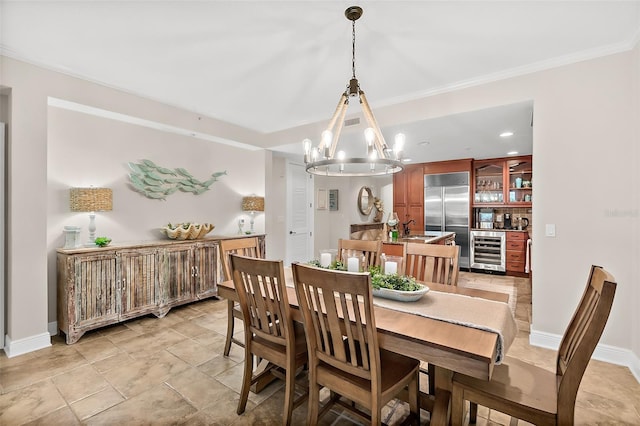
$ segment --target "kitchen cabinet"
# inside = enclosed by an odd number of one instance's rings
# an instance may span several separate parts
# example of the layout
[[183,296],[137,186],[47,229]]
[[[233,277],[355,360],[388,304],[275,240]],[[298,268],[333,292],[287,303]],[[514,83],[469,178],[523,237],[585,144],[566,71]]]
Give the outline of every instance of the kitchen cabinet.
[[[172,307],[217,295],[217,282],[222,278],[219,251],[219,240],[226,237],[212,237],[198,240],[177,241],[173,240],[146,242],[97,248],[57,249],[57,300],[58,328],[65,334],[68,345],[74,343],[87,331],[151,313],[162,318]],[[264,248],[265,236],[252,234],[246,237],[258,237],[260,246]],[[242,235],[229,238],[243,238]]]
[[530,207],[532,203],[532,156],[513,157],[474,161],[473,202],[473,207],[500,207],[505,206]]
[[520,157],[505,161],[508,175],[508,195],[509,193],[508,203],[511,204],[525,205],[530,206],[532,201],[532,165],[531,156],[526,157]]
[[525,274],[526,255],[526,251],[528,236],[528,232],[524,231],[506,231],[506,270],[507,274],[517,273],[515,275]]
[[[401,224],[412,220],[415,222],[410,225],[412,230],[424,230],[424,173],[422,165],[406,165],[404,170],[393,175],[393,209],[397,214],[400,221],[400,229],[402,229]],[[382,221],[387,221],[385,216]]]

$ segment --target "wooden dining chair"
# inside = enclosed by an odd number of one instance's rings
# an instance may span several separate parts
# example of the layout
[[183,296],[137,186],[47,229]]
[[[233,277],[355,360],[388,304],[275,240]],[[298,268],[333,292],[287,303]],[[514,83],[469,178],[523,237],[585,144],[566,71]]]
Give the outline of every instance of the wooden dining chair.
[[452,405],[452,424],[457,425],[462,424],[464,417],[464,400],[470,401],[470,423],[476,423],[477,405],[482,405],[537,425],[573,425],[576,397],[579,386],[588,363],[605,327],[612,305],[616,288],[616,283],[612,275],[600,267],[592,266],[588,282],[579,305],[563,336],[556,358],[556,371],[552,372],[511,357],[505,357],[505,361],[495,367],[490,381],[473,378],[457,373],[453,376]]
[[[238,295],[240,307],[243,315],[245,356],[243,379],[237,413],[242,414],[245,410],[250,387],[266,374],[271,374],[285,381],[284,407],[282,424],[291,425],[292,410],[302,403],[308,394],[306,390],[295,400],[295,378],[297,370],[307,364],[307,346],[302,324],[294,322],[291,315],[282,261],[273,261],[249,257],[245,257],[232,254],[230,260],[234,285]],[[254,374],[254,355],[263,363],[268,363],[267,368]]]
[[405,275],[410,275],[420,281],[432,282],[449,285],[457,285],[458,281],[459,269],[460,246],[454,245],[447,245],[429,244],[413,242],[408,242],[406,246]]
[[[381,425],[381,409],[399,393],[408,387],[409,402],[411,414],[419,425],[419,361],[379,348],[369,274],[329,270],[293,264],[292,268],[297,298],[303,317],[308,346],[309,360],[309,397],[307,425],[316,425],[319,418],[333,406],[337,404],[374,425]],[[322,386],[332,391],[328,402],[320,411],[319,402],[319,391]],[[356,408],[356,404],[370,412]]]
[[[260,249],[259,243],[257,237],[247,238],[225,239],[220,241],[220,249],[223,273],[225,281],[232,280],[231,268],[229,260],[229,254],[236,254],[257,258],[262,258],[263,254]],[[229,299],[227,302],[227,331],[224,350],[224,356],[228,356],[231,348],[231,344],[234,343],[241,347],[245,347],[243,341],[234,337],[235,319],[242,320],[242,313],[238,305]]]
[[380,255],[382,251],[382,240],[353,240],[339,239],[338,244],[338,259],[346,265],[348,256],[350,252],[357,252],[359,256],[360,254],[364,255],[365,261],[365,266],[364,264],[365,272],[371,266],[378,266],[380,263]]

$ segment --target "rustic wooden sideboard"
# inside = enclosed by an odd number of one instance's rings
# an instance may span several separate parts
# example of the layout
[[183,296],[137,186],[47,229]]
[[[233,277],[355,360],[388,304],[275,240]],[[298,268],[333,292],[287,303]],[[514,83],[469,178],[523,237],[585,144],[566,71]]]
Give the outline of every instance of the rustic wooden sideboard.
[[67,344],[75,343],[87,331],[148,314],[163,317],[172,307],[218,295],[217,284],[222,278],[219,250],[219,241],[223,239],[258,236],[264,254],[265,237],[262,233],[243,236],[217,237],[179,241],[173,240],[144,242],[129,244],[118,244],[101,248],[57,249],[57,314],[58,328],[65,334]]

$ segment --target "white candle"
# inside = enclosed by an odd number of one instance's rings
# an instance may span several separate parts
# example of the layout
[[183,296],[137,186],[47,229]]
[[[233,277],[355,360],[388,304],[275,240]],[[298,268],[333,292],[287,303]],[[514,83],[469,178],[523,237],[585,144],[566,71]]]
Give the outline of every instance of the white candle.
[[321,253],[320,256],[320,265],[323,267],[329,267],[331,263],[331,253]]
[[390,261],[386,261],[384,265],[385,269],[385,274],[396,274],[397,272],[397,263],[395,262]]
[[347,268],[349,272],[359,272],[359,259],[356,257],[349,257],[347,263]]

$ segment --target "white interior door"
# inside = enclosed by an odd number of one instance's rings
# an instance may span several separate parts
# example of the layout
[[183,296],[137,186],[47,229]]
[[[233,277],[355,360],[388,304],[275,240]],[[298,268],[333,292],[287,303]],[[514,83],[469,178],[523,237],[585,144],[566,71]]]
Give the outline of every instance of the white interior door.
[[311,195],[311,175],[307,174],[302,164],[287,162],[287,191],[286,198],[287,202],[286,211],[286,222],[287,226],[286,245],[286,254],[285,263],[288,265],[295,261],[306,262],[312,259],[313,235],[312,237],[313,221]]
[[6,288],[5,275],[5,266],[4,262],[5,256],[4,252],[5,242],[5,216],[4,218],[6,190],[4,181],[5,171],[5,124],[0,122],[0,349],[4,349],[5,331],[4,327],[5,307],[5,302],[4,295],[7,290]]

